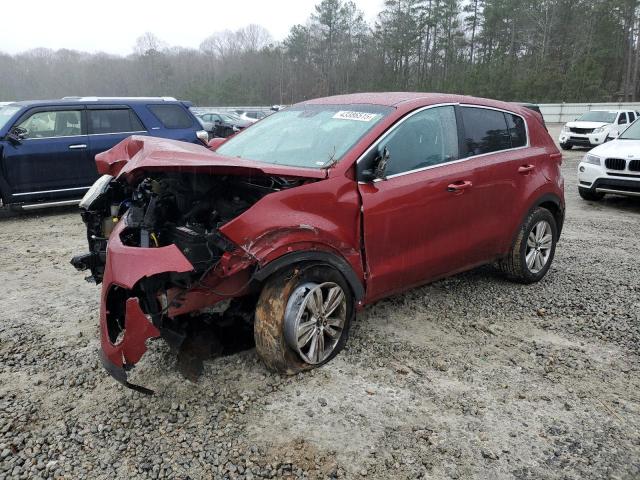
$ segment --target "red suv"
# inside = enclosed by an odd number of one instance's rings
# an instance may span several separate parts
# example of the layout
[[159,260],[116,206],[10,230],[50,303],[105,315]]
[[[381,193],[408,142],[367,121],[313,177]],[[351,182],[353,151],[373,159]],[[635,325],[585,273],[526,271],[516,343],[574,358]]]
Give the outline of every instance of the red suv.
[[117,379],[129,387],[146,390],[128,383],[126,371],[142,358],[148,338],[162,337],[177,348],[189,340],[197,325],[252,325],[258,355],[274,370],[291,373],[328,363],[343,347],[356,311],[379,299],[437,279],[494,262],[509,278],[524,283],[537,282],[551,266],[564,217],[563,179],[560,172],[561,156],[536,112],[514,104],[463,96],[415,93],[374,93],[330,97],[300,103],[274,114],[233,137],[213,140],[210,148],[136,135],[95,158],[102,177],[88,192],[81,205],[91,251],[72,260],[78,269],[90,269],[94,280],[103,284],[100,316],[103,365]]

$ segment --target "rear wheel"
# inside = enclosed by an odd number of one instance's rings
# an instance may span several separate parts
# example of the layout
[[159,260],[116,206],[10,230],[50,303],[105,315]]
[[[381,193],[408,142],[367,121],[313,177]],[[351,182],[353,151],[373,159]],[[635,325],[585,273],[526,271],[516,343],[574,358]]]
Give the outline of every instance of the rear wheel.
[[603,199],[604,198],[604,194],[588,189],[579,187],[578,190],[580,197],[584,199],[584,200],[593,201],[598,201]]
[[543,278],[550,267],[554,257],[558,234],[557,225],[554,217],[546,208],[538,207],[529,213],[519,230],[509,254],[499,262],[499,268],[511,279],[518,282],[527,284],[536,282]]
[[256,307],[254,333],[257,353],[269,368],[282,373],[291,374],[325,364],[337,355],[343,348],[347,340],[349,328],[355,312],[353,296],[349,287],[343,276],[333,268],[325,265],[305,264],[275,275],[267,282],[262,291]]

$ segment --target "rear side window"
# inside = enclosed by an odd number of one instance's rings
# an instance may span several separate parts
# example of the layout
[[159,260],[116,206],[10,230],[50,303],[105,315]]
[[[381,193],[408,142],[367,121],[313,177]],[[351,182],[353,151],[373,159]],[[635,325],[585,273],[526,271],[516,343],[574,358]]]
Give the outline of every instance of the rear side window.
[[186,111],[178,105],[172,104],[168,105],[148,105],[149,110],[153,113],[164,126],[166,128],[189,128],[193,126],[193,122],[192,119]]
[[489,153],[512,148],[511,145],[511,134],[508,127],[503,112],[484,108],[468,107],[462,107],[462,115],[464,126],[464,145],[466,149],[466,156],[471,156]]
[[513,114],[504,113],[508,128],[511,139],[511,148],[524,147],[527,143],[526,129],[523,118]]
[[88,110],[88,118],[90,133],[97,134],[122,133],[141,131],[145,129],[140,121],[131,109],[120,109]]
[[630,121],[630,123],[634,121],[635,121],[635,114],[632,112],[628,112],[629,117]]

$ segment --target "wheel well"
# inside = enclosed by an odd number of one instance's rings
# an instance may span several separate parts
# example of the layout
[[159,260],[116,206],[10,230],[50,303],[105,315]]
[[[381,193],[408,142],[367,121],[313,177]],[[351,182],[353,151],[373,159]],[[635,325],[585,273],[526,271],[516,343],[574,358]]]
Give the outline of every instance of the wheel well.
[[252,278],[262,283],[274,274],[281,271],[285,268],[300,264],[325,264],[337,270],[345,279],[351,288],[357,302],[364,298],[365,291],[362,283],[347,261],[337,256],[327,252],[317,251],[304,251],[286,254],[272,261],[265,266],[255,271]]
[[546,200],[538,204],[538,206],[547,209],[553,215],[556,222],[557,227],[558,231],[558,238],[562,230],[564,219],[564,213],[559,204],[551,200]]

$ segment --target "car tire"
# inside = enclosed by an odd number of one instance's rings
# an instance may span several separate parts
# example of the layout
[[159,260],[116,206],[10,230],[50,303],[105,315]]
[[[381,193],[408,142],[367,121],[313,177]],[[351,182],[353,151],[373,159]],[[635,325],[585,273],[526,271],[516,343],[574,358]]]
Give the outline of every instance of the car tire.
[[549,269],[552,263],[558,238],[558,232],[556,220],[549,210],[541,207],[537,207],[529,213],[519,229],[508,255],[498,263],[498,267],[510,279],[517,282],[527,284],[534,283],[542,279]]
[[560,143],[560,146],[562,150],[570,150],[572,149],[572,145],[567,143]]
[[579,187],[578,192],[581,198],[588,201],[599,201],[603,199],[605,194],[588,189]]
[[[320,366],[330,361],[343,349],[348,337],[349,328],[355,315],[355,309],[353,293],[343,275],[332,267],[320,264],[301,264],[276,274],[267,281],[263,288],[256,306],[254,332],[257,353],[270,370],[289,375]],[[311,312],[322,294],[322,311],[317,319]],[[335,300],[337,307],[327,314],[325,307],[329,305],[329,299]]]

